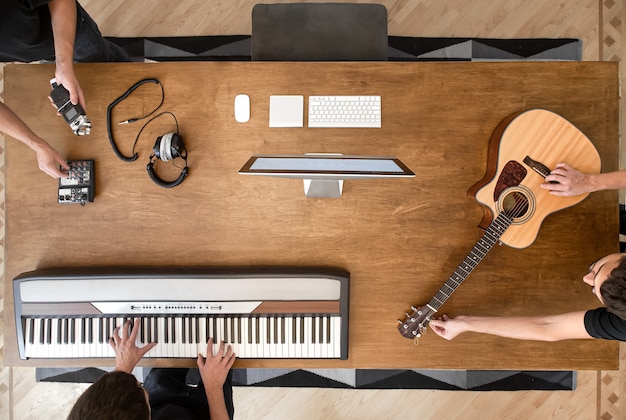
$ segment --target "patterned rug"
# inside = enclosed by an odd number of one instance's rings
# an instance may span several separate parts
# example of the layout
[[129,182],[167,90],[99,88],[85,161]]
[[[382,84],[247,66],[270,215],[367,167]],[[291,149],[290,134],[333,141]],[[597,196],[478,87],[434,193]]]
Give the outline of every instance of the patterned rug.
[[[582,41],[575,39],[509,39],[409,37],[389,36],[388,41],[390,61],[500,61],[504,60],[527,61],[580,61],[582,57]],[[125,49],[135,61],[217,61],[221,60],[238,61],[251,61],[251,39],[249,35],[233,35],[228,36],[164,37],[142,38],[106,38]]]
[[[463,370],[408,370],[372,369],[233,369],[233,386],[313,388],[382,389],[415,389],[450,390],[495,391],[540,390],[574,390],[576,386],[576,373],[572,371],[485,371]],[[36,368],[36,381],[52,382],[92,383],[112,369],[86,368],[82,369]],[[190,369],[187,380],[189,384],[198,384],[199,376],[196,369]],[[133,373],[142,382],[150,369],[136,368]]]

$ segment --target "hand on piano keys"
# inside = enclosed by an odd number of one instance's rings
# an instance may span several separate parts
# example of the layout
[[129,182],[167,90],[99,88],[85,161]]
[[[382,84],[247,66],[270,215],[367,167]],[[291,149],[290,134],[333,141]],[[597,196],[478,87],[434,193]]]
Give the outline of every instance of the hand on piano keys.
[[205,360],[199,353],[197,360],[197,364],[205,389],[217,389],[222,390],[223,386],[225,382],[229,371],[235,362],[236,356],[232,349],[232,345],[227,345],[222,341],[219,345],[218,351],[214,354],[213,351],[213,338],[208,339],[206,352],[207,356]]
[[109,344],[114,350],[116,361],[115,370],[122,371],[130,374],[136,365],[146,353],[158,344],[155,342],[151,342],[142,347],[138,347],[136,343],[141,321],[139,318],[135,318],[133,324],[133,329],[130,328],[130,320],[125,321],[121,330],[122,334],[120,336],[120,327],[118,326],[114,329],[113,334],[109,339]]

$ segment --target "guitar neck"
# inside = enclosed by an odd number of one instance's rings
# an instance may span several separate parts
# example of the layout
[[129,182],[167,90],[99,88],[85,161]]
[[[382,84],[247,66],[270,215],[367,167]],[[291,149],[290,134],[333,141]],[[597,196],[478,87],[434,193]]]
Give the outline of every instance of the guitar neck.
[[454,272],[427,305],[437,312],[439,309],[476,267],[499,240],[502,235],[511,224],[514,219],[504,212],[493,220],[477,243]]

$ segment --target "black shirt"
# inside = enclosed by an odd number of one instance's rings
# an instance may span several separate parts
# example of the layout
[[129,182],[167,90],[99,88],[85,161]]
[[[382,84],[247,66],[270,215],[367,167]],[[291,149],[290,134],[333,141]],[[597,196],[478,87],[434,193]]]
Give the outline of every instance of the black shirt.
[[38,60],[54,60],[54,43],[51,20],[48,4],[50,0],[3,0],[0,16],[0,61],[17,61],[28,62]]
[[626,321],[618,316],[608,311],[603,307],[597,309],[586,311],[584,318],[585,328],[592,337],[613,340],[626,341]]

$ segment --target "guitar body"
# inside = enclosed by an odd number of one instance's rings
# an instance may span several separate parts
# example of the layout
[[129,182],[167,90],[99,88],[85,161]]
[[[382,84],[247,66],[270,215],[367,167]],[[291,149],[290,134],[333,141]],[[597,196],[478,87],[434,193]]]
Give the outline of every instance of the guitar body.
[[525,248],[532,244],[536,238],[543,221],[549,214],[574,205],[585,199],[589,193],[568,197],[553,196],[538,185],[545,183],[544,177],[559,163],[563,162],[584,173],[599,173],[601,168],[601,160],[598,152],[592,142],[577,128],[567,120],[549,110],[533,109],[507,118],[495,130],[490,141],[487,171],[484,178],[469,189],[468,196],[484,206],[485,214],[479,226],[485,230],[495,217],[514,200],[511,195],[524,196],[527,203],[521,213],[501,236],[500,242],[515,248]]

